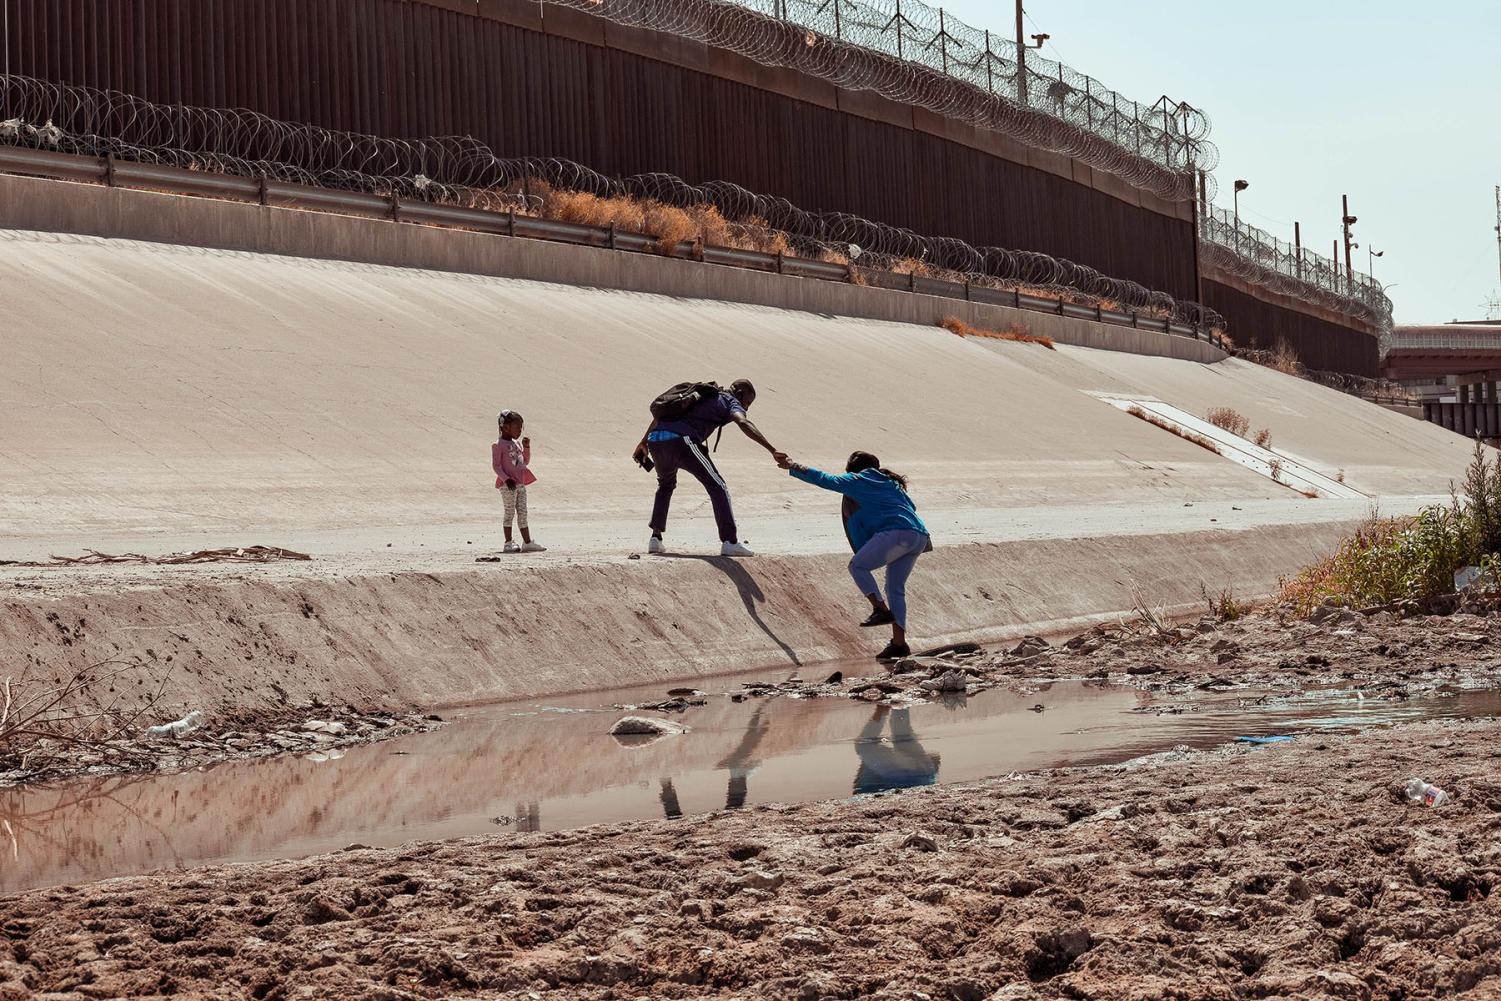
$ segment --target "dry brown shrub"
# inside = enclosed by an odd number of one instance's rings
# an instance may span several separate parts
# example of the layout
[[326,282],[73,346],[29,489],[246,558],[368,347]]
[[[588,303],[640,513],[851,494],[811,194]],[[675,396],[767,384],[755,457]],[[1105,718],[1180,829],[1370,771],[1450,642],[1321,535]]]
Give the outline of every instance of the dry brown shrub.
[[697,204],[685,210],[692,219],[696,228],[696,234],[707,245],[733,247],[732,223],[725,219],[717,207],[707,204]]
[[1217,335],[1224,349],[1230,354],[1234,354],[1236,350],[1236,344],[1233,338],[1222,330],[1211,329],[1210,334]]
[[645,232],[645,212],[643,206],[633,199],[621,196],[606,199],[585,192],[553,190],[544,201],[543,214],[547,218],[599,227],[607,227],[613,224],[618,229],[634,232]]
[[1127,409],[1127,413],[1159,428],[1216,454],[1221,454],[1216,444],[1210,440],[1185,429],[1166,422],[1136,405],[1132,405]]
[[1035,335],[1019,324],[1014,324],[1004,330],[993,330],[974,327],[957,317],[949,316],[940,321],[940,326],[961,337],[975,337],[1038,344],[1050,350],[1056,350],[1052,339],[1044,335]]
[[1272,440],[1272,434],[1270,430],[1263,428],[1256,432],[1253,440],[1258,447],[1265,448],[1270,448]]
[[1271,478],[1277,482],[1281,483],[1282,464],[1280,458],[1273,458],[1269,463],[1269,469]]
[[686,210],[654,201],[647,201],[643,208],[643,229],[647,234],[657,238],[655,249],[662,254],[671,256],[680,244],[697,236],[699,229],[693,217]]
[[1249,419],[1232,408],[1226,407],[1216,407],[1210,409],[1206,415],[1206,420],[1213,425],[1240,437],[1245,437],[1250,425]]
[[1302,366],[1295,350],[1288,341],[1279,338],[1267,366],[1277,371],[1296,376],[1301,374]]

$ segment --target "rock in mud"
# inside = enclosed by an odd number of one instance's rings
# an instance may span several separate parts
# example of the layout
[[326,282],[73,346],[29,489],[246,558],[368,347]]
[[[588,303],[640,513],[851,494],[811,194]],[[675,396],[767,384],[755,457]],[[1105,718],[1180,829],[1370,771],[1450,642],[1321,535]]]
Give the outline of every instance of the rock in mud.
[[614,736],[663,736],[680,735],[687,732],[688,728],[672,721],[640,716],[626,716],[617,721],[608,732]]

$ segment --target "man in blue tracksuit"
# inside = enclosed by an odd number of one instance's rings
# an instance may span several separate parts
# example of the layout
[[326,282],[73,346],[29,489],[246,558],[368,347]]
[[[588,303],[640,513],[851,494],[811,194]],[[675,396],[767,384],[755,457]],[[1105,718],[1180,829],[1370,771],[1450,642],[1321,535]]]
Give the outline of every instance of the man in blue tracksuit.
[[721,556],[753,556],[753,552],[739,541],[727,486],[709,456],[706,440],[727,424],[734,423],[750,438],[776,456],[776,450],[749,419],[746,412],[756,398],[756,392],[749,380],[741,379],[732,383],[729,389],[701,400],[686,413],[676,418],[653,420],[632,456],[639,462],[649,453],[657,474],[658,484],[650,525],[652,532],[647,551],[658,554],[667,552],[663,538],[670,504],[680,468],[699,480],[709,494],[721,541]]

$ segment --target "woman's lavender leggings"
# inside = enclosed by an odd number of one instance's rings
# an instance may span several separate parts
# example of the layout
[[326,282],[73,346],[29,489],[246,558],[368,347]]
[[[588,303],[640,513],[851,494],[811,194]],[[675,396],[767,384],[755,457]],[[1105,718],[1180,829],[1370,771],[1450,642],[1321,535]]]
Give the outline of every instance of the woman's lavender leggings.
[[850,573],[863,594],[881,596],[873,570],[886,566],[887,600],[896,624],[905,630],[907,609],[905,586],[919,556],[927,547],[930,538],[922,533],[910,530],[892,530],[877,533],[855,554],[849,564]]

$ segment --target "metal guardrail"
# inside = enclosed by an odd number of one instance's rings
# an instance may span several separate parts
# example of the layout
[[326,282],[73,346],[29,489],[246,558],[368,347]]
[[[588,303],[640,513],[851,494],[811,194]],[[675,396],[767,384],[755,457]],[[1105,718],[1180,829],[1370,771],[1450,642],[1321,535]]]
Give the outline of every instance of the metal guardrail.
[[[493,234],[640,253],[661,253],[661,240],[646,234],[505,212],[438,204],[421,200],[297,184],[260,177],[253,178],[119,159],[113,156],[95,157],[0,144],[0,172],[220,199],[389,220],[393,222],[450,227]],[[845,283],[1021,309],[1164,333],[1208,342],[1229,351],[1216,332],[1168,318],[1075,303],[962,281],[946,280],[785,255],[681,241],[666,256],[808,279]]]

